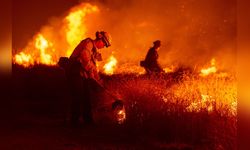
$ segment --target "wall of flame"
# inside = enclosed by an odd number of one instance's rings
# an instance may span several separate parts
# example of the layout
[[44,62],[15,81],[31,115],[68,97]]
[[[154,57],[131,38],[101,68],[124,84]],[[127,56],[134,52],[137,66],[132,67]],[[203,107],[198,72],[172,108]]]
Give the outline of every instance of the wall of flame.
[[[16,54],[13,59],[15,63],[26,65],[40,63],[50,65],[55,65],[60,56],[69,56],[77,44],[83,39],[87,37],[94,37],[94,33],[98,30],[104,30],[111,33],[113,41],[112,46],[106,50],[102,50],[103,57],[106,61],[99,64],[101,70],[108,61],[112,54],[117,60],[118,68],[124,68],[128,63],[132,66],[138,66],[140,60],[144,59],[146,53],[154,40],[158,39],[162,40],[162,46],[160,50],[160,63],[164,66],[176,66],[180,65],[195,66],[195,65],[202,66],[207,64],[211,59],[215,58],[220,68],[233,69],[236,63],[236,27],[236,11],[235,0],[224,1],[226,0],[219,1],[213,0],[208,2],[204,0],[198,1],[187,0],[173,1],[166,1],[162,0],[152,1],[141,0],[137,1],[123,1],[119,0],[115,1],[110,0],[104,1],[95,0],[92,4],[86,3],[81,3],[72,8],[62,17],[53,20],[47,25],[43,26],[39,32],[35,33],[33,38],[21,52]],[[49,43],[43,48],[36,46],[37,39],[43,40],[43,43]],[[134,67],[137,72],[143,72],[142,68],[138,69]]]

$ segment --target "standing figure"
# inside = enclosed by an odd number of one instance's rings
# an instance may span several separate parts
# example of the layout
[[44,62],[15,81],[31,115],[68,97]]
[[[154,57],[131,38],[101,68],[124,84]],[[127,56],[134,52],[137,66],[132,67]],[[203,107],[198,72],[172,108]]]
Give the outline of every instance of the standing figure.
[[102,31],[100,32],[96,32],[96,39],[92,40],[91,38],[87,38],[81,41],[78,45],[74,50],[69,59],[69,64],[66,70],[66,75],[68,80],[70,92],[72,96],[71,115],[71,122],[73,126],[78,125],[79,123],[79,119],[82,113],[84,123],[93,123],[91,103],[92,98],[91,97],[91,93],[93,92],[94,84],[99,82],[100,78],[97,70],[96,61],[102,61],[101,54],[97,50],[102,48],[111,46],[111,36],[106,32]]
[[159,55],[158,56],[158,51],[161,45],[161,41],[159,40],[155,40],[157,41],[153,42],[154,46],[150,48],[146,56],[145,60],[140,62],[140,66],[144,67],[148,75],[149,74],[155,73],[159,73],[163,72],[163,70],[158,63],[158,59]]

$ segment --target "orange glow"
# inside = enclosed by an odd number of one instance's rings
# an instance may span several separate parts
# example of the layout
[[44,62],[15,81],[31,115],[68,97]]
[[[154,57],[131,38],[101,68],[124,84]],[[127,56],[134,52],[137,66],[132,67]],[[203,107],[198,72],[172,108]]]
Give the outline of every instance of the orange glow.
[[48,25],[43,27],[26,46],[22,51],[18,53],[13,56],[13,63],[21,65],[25,67],[32,66],[35,64],[53,65],[57,64],[59,58],[63,56],[69,56],[77,45],[81,40],[87,37],[86,32],[88,31],[86,23],[86,18],[88,14],[92,14],[99,11],[98,10],[97,6],[92,5],[88,3],[82,3],[72,8],[67,15],[57,22],[61,26],[52,25]]
[[117,120],[118,124],[122,124],[126,119],[126,116],[125,109],[121,109],[123,110],[119,110],[117,113]]
[[201,98],[202,99],[197,102],[192,102],[187,108],[186,107],[187,111],[191,112],[196,111],[194,112],[198,112],[202,110],[208,110],[206,111],[211,112],[213,111],[213,107],[212,103],[213,104],[212,102],[215,101],[211,98],[213,97],[208,95],[203,95],[202,93]]
[[31,55],[29,54],[25,54],[24,52],[20,52],[20,53],[15,55],[13,59],[14,63],[17,64],[25,66],[23,67],[28,67],[29,65],[33,65],[34,64],[34,60],[33,60]]
[[109,58],[107,63],[103,66],[104,72],[105,74],[112,75],[114,72],[116,68],[117,62],[116,58],[115,58],[112,54]]
[[216,73],[217,71],[217,67],[216,69],[215,62],[216,62],[214,58],[213,58],[210,63],[211,65],[209,68],[201,69],[200,74],[202,76],[206,76],[210,74]]
[[66,38],[69,45],[66,56],[70,56],[70,55],[77,44],[85,37],[86,37],[87,28],[85,24],[83,23],[87,20],[85,18],[87,14],[90,14],[99,11],[97,7],[87,3],[88,4],[83,4],[78,7],[71,12],[65,18],[66,26],[65,28]]

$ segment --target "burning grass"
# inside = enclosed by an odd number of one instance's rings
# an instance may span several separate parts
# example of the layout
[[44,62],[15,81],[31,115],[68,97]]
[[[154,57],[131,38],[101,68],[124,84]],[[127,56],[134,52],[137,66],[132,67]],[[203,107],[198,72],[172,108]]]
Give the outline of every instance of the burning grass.
[[[131,137],[136,137],[154,147],[168,149],[172,142],[174,148],[183,146],[192,149],[237,149],[236,139],[237,131],[237,80],[236,76],[228,72],[223,74],[219,72],[205,76],[200,76],[199,72],[194,72],[187,69],[176,69],[174,72],[149,76],[141,74],[124,74],[102,75],[104,84],[110,91],[123,99],[125,103],[126,111],[126,122],[116,130],[105,128],[111,132],[117,132],[117,136],[125,134]],[[25,84],[32,79],[35,84],[32,88],[41,91],[43,95],[47,95],[51,96],[54,92],[60,93],[61,98],[68,91],[63,91],[59,87],[65,80],[57,77],[63,78],[63,71],[56,67],[37,66],[32,68],[24,68],[13,65],[13,69],[16,70],[18,77],[25,73],[30,74],[32,73],[34,77],[25,79]],[[70,100],[67,99],[68,102],[62,101],[63,98],[57,100],[49,98],[50,103],[56,103],[54,109],[59,109],[60,103],[70,104]],[[51,85],[51,81],[53,81],[53,86],[59,88],[52,92]],[[41,83],[49,85],[43,85],[44,89],[41,89],[41,84],[37,83],[42,77]],[[65,107],[56,112],[64,111]]]
[[150,137],[154,137],[163,141],[163,142],[184,143],[191,145],[205,145],[205,148],[210,149],[236,149],[236,139],[237,129],[236,125],[237,121],[237,99],[236,78],[234,75],[230,75],[222,77],[218,74],[215,74],[203,77],[195,73],[179,71],[163,75],[155,76],[148,76],[142,75],[138,76],[130,75],[114,75],[105,80],[109,89],[123,97],[127,107],[127,125],[130,129],[134,129],[134,133],[149,135]]

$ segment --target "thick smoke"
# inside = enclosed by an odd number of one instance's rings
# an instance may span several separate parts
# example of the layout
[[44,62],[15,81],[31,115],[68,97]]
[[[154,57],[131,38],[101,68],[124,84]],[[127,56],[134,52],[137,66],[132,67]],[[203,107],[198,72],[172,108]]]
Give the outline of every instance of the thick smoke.
[[[118,65],[125,63],[132,63],[138,65],[140,60],[143,60],[148,50],[152,45],[153,41],[158,40],[162,40],[162,46],[159,52],[160,58],[160,64],[163,66],[177,65],[196,66],[203,66],[208,63],[214,57],[218,63],[217,65],[223,69],[230,69],[235,67],[236,63],[236,0],[148,0],[83,0],[79,2],[88,2],[98,6],[100,12],[89,15],[86,19],[87,32],[85,36],[94,37],[96,31],[104,30],[110,33],[112,37],[112,46],[106,50],[102,50],[103,58],[106,59],[110,56],[112,52],[118,61]],[[46,37],[54,44],[54,47],[60,56],[64,55],[67,45],[65,39],[62,38],[64,33],[59,30],[63,25],[64,13],[62,16],[49,19],[49,23],[41,29],[41,33],[46,33]]]
[[[98,17],[94,18],[95,24],[91,26],[91,30],[89,30],[89,34],[93,34],[98,29],[102,29],[110,32],[113,38],[113,44],[111,48],[120,63],[127,62],[137,63],[144,58],[147,51],[152,44],[152,42],[158,39],[162,41],[162,46],[159,52],[160,56],[160,63],[163,65],[180,64],[189,66],[202,65],[208,62],[214,57],[217,61],[218,65],[225,69],[229,69],[235,66],[236,62],[236,0],[209,0],[178,0],[174,1],[170,0],[125,0],[99,0],[95,1],[100,8],[100,13]],[[108,54],[107,50],[103,50]]]

